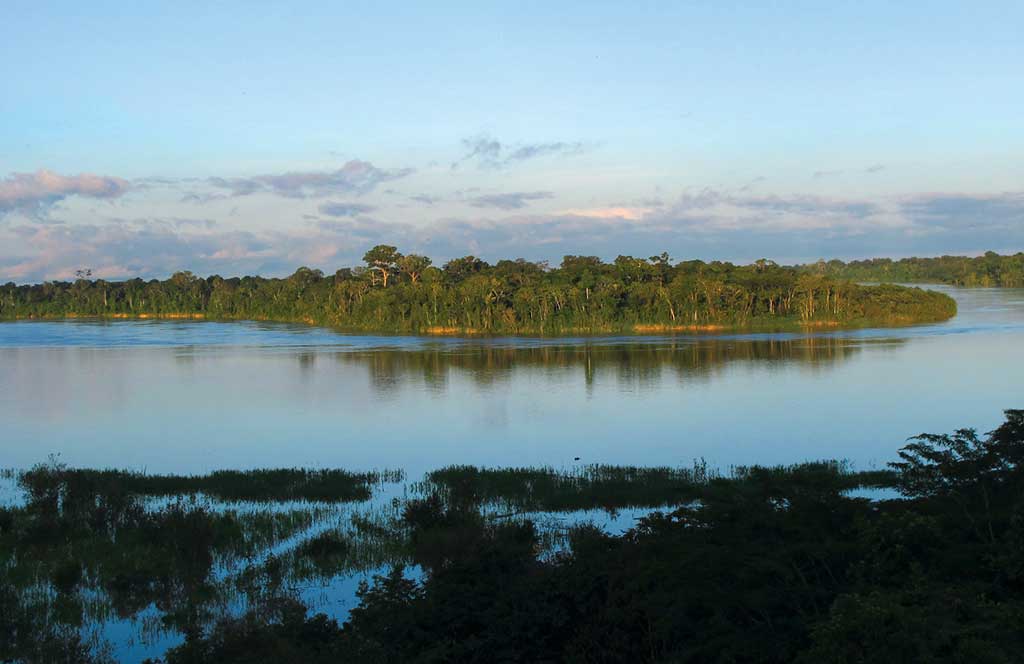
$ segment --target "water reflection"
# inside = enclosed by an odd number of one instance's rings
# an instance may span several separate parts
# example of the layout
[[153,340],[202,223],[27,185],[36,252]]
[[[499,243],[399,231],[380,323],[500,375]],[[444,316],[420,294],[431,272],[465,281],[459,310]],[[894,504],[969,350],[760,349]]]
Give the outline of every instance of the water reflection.
[[[402,544],[401,533],[393,529],[394,509],[386,502],[371,503],[368,491],[402,479],[397,473],[353,475],[342,473],[239,474],[201,477],[165,477],[73,470],[55,462],[19,476],[22,491],[16,503],[0,508],[0,611],[0,661],[40,661],[136,661],[159,654],[187,636],[199,634],[221,617],[302,598],[302,587],[376,570],[397,561]],[[207,494],[239,492],[261,498],[247,502],[230,502],[212,498]],[[322,496],[330,502],[309,502],[286,499],[286,495]],[[208,493],[190,491],[199,485]]]
[[170,321],[35,321],[0,324],[0,419],[5,425],[0,447],[9,465],[25,468],[58,451],[76,466],[127,466],[174,472],[290,465],[366,468],[399,466],[414,474],[448,464],[508,465],[521,463],[563,465],[579,457],[591,463],[677,465],[702,456],[720,466],[749,462],[780,463],[843,455],[862,465],[884,463],[907,434],[968,424],[984,429],[998,423],[1002,408],[1018,406],[1024,395],[1006,368],[1024,363],[1024,290],[948,290],[958,299],[959,315],[947,323],[909,328],[774,334],[722,334],[713,336],[475,339],[348,335],[325,329],[273,324]]
[[[542,379],[563,379],[568,375],[579,375],[590,393],[595,384],[610,378],[620,390],[653,389],[662,384],[668,375],[681,384],[707,382],[733,364],[798,365],[812,371],[826,371],[835,364],[848,360],[868,346],[877,348],[898,347],[906,343],[904,339],[855,340],[841,337],[808,337],[795,339],[723,340],[714,339],[674,340],[657,343],[554,345],[535,347],[482,346],[455,351],[439,348],[412,351],[388,349],[370,351],[321,353],[341,364],[366,369],[372,386],[379,398],[389,398],[398,386],[414,381],[436,393],[444,393],[454,373],[466,378],[479,388],[491,389],[508,384],[516,377],[532,374]],[[309,353],[298,353],[295,358],[301,369],[308,368],[314,361]]]

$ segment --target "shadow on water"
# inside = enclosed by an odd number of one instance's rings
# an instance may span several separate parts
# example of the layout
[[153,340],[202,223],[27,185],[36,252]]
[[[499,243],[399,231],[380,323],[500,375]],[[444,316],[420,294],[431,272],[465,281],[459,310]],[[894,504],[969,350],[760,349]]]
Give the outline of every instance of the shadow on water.
[[[843,337],[813,336],[789,339],[730,340],[716,339],[664,340],[645,343],[610,343],[575,345],[513,346],[480,345],[456,348],[441,347],[413,350],[381,349],[370,352],[351,351],[332,353],[338,363],[365,367],[377,394],[391,394],[397,385],[416,379],[435,391],[444,391],[453,375],[468,376],[477,387],[489,387],[509,381],[513,376],[534,372],[546,375],[580,373],[589,387],[597,381],[610,380],[621,386],[641,386],[655,384],[670,376],[681,383],[703,382],[734,365],[797,365],[813,371],[826,370],[852,358],[868,346],[876,348],[898,347],[905,343],[903,339],[853,339]],[[303,368],[311,361],[305,354],[299,354],[296,359]]]

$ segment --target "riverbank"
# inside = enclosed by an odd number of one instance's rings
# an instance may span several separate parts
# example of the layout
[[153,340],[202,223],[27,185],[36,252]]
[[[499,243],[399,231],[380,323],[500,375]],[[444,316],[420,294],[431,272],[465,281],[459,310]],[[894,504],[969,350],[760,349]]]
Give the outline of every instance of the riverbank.
[[223,322],[270,322],[307,325],[328,328],[346,333],[449,337],[523,336],[530,337],[602,336],[628,334],[642,335],[684,333],[753,333],[794,332],[825,329],[833,330],[896,327],[932,324],[948,320],[956,315],[956,306],[954,301],[952,307],[941,314],[921,317],[906,315],[893,315],[880,318],[859,318],[851,320],[825,319],[776,318],[727,323],[685,324],[663,323],[641,323],[613,325],[575,326],[547,330],[543,327],[485,330],[475,327],[430,325],[425,327],[399,330],[347,325],[318,320],[309,316],[293,318],[284,317],[212,316],[199,312],[117,312],[105,314],[80,314],[75,312],[56,314],[38,314],[20,315],[0,320],[32,320],[49,321],[72,320],[183,320]]

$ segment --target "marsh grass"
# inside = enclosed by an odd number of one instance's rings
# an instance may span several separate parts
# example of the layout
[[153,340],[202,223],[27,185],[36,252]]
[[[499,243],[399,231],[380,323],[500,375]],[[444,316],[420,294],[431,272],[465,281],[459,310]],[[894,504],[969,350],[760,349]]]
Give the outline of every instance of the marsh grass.
[[601,509],[609,512],[627,508],[658,508],[678,505],[700,499],[711,486],[749,482],[779,482],[791,486],[793,482],[810,489],[827,485],[845,490],[864,488],[884,488],[893,486],[895,475],[886,470],[854,472],[846,462],[817,462],[775,467],[734,467],[724,474],[709,468],[703,460],[697,460],[688,468],[591,465],[565,470],[547,467],[493,468],[458,465],[450,466],[428,473],[423,481],[413,485],[413,490],[420,495],[435,496],[449,507],[464,508],[473,505],[493,512],[524,513],[562,512]]
[[315,470],[296,468],[264,469],[243,471],[219,470],[203,475],[164,475],[122,470],[98,470],[69,468],[53,463],[38,466],[19,475],[19,483],[30,493],[44,491],[56,483],[64,484],[69,493],[100,495],[176,496],[200,493],[223,500],[262,501],[304,500],[330,502],[350,502],[370,500],[374,487],[386,483],[400,482],[405,476],[402,470],[377,470],[357,473],[339,469]]
[[592,509],[612,510],[627,507],[658,507],[676,504],[692,499],[698,494],[698,487],[709,480],[709,472],[703,462],[696,462],[692,468],[649,467],[589,465],[569,470],[559,470],[552,467],[486,468],[471,466],[450,466],[428,473],[424,481],[413,486],[421,494],[436,495],[449,505],[478,505],[511,512],[558,512]]

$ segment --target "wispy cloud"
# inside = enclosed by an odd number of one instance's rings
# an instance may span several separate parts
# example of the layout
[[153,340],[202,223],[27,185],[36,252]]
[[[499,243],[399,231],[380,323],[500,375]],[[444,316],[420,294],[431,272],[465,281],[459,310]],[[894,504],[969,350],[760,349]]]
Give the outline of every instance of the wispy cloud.
[[532,201],[554,198],[553,193],[546,191],[535,191],[533,192],[513,192],[482,195],[471,198],[467,201],[471,206],[481,208],[493,208],[505,210],[511,210],[524,208]]
[[321,197],[340,194],[362,195],[368,193],[383,183],[405,177],[415,172],[413,168],[381,169],[366,161],[352,160],[336,171],[316,171],[292,172],[235,178],[212,177],[207,180],[207,184],[213,187],[226,190],[233,196],[244,196],[260,193],[267,193],[292,198]]
[[549,143],[543,143],[524,145],[513,150],[506,156],[505,161],[507,163],[522,161],[548,155],[557,155],[564,156],[580,154],[585,150],[584,144],[580,142],[551,142]]
[[375,206],[351,202],[328,202],[320,205],[318,209],[320,213],[332,217],[353,217],[369,213],[375,210]]
[[[812,173],[812,178],[817,180],[841,176],[848,172],[843,169],[835,169],[831,170],[819,170]],[[876,163],[861,169],[853,169],[849,173],[876,174],[886,169],[885,164]]]
[[503,149],[502,144],[497,140],[486,135],[476,136],[462,140],[463,145],[467,151],[462,157],[452,164],[453,169],[458,167],[461,163],[474,160],[483,165],[496,165],[500,163]]
[[580,154],[589,147],[584,143],[559,141],[524,144],[519,144],[512,146],[505,145],[495,138],[485,134],[463,140],[463,145],[466,151],[464,155],[450,165],[453,170],[465,163],[471,162],[482,168],[498,169],[528,160],[546,156],[568,156]]
[[923,194],[907,198],[903,203],[902,208],[905,214],[916,223],[933,227],[947,228],[951,226],[975,228],[980,225],[1019,229],[1024,228],[1024,192],[1008,192],[994,195],[978,195],[939,193]]
[[96,175],[87,173],[71,176],[65,176],[46,170],[40,170],[34,173],[13,173],[0,182],[0,216],[15,211],[31,216],[38,216],[43,214],[54,204],[70,196],[78,196],[102,199],[112,199],[123,195],[129,188],[129,183],[125,180],[117,177]]
[[[108,279],[164,277],[178,270],[189,269],[200,274],[288,274],[304,263],[322,266],[352,262],[362,245],[371,240],[315,230],[290,233],[275,231],[215,230],[202,225],[182,224],[167,220],[134,220],[116,223],[46,226],[25,224],[8,230],[9,237],[16,238],[21,251],[19,255],[0,255],[0,278],[26,282],[48,279],[71,279],[78,268],[89,268],[95,276]],[[352,249],[344,257],[340,255],[347,248]]]
[[651,217],[661,219],[696,220],[699,227],[709,229],[734,228],[755,228],[783,230],[818,229],[848,227],[862,228],[877,223],[892,224],[901,220],[891,215],[893,205],[871,200],[849,200],[807,195],[752,195],[741,191],[737,193],[711,189],[705,189],[698,192],[684,194],[663,210],[658,211]]
[[758,176],[753,178],[741,186],[739,189],[740,192],[747,192],[753,189],[758,185],[766,181],[768,179],[763,176]]
[[199,192],[191,191],[182,195],[178,202],[187,203],[192,203],[201,205],[214,201],[228,199],[229,195],[218,192]]
[[610,259],[621,253],[645,256],[667,251],[676,258],[750,260],[764,256],[785,262],[884,255],[976,253],[989,249],[1008,251],[1024,248],[1024,192],[996,194],[936,193],[870,198],[836,198],[802,195],[753,196],[742,192],[707,189],[687,193],[661,206],[633,205],[573,208],[554,214],[527,213],[526,203],[550,192],[514,192],[483,206],[468,216],[400,222],[363,213],[305,220],[300,213],[286,231],[231,225],[231,220],[177,217],[117,219],[85,223],[0,225],[0,280],[31,281],[72,277],[76,269],[87,268],[104,278],[165,276],[183,268],[199,273],[285,275],[304,264],[330,271],[342,266],[358,264],[365,250],[377,243],[397,244],[404,250],[427,254],[438,262],[470,253],[492,260],[520,256],[533,260],[555,259],[564,254],[594,254]]
[[560,213],[566,216],[587,217],[601,219],[615,219],[638,220],[652,212],[653,207],[609,206],[610,207],[592,208],[574,208],[568,209]]

